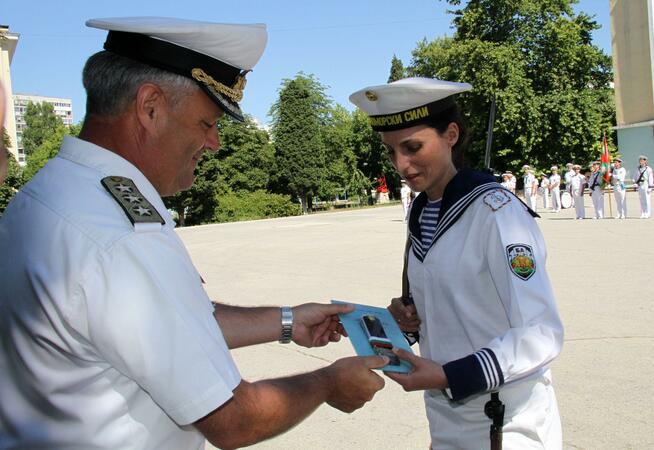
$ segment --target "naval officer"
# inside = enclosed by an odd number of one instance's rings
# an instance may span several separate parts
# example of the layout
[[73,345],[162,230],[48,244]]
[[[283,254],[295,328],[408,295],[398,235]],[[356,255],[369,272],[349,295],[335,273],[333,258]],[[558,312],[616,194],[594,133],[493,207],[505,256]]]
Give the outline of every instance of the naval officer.
[[651,214],[651,202],[650,195],[651,191],[654,186],[654,174],[650,166],[648,166],[648,157],[642,154],[639,158],[639,165],[634,174],[634,184],[638,191],[641,213],[640,218],[645,219],[649,218]]
[[561,198],[560,191],[561,177],[558,173],[558,166],[552,166],[550,170],[551,170],[551,175],[549,178],[549,187],[552,199],[552,206],[554,212],[560,212],[561,208]]
[[505,449],[560,449],[562,445],[560,422],[549,364],[560,352],[563,342],[563,329],[546,269],[546,251],[544,239],[530,209],[489,175],[460,167],[467,129],[453,95],[472,90],[472,85],[425,78],[408,78],[384,85],[367,87],[352,94],[349,99],[369,116],[372,129],[381,133],[381,139],[396,170],[419,195],[413,203],[408,226],[406,297],[393,299],[389,308],[404,332],[418,332],[421,357],[396,349],[398,356],[409,361],[413,367],[410,374],[386,374],[409,391],[423,390],[430,427],[432,449],[486,449],[503,439]]
[[589,194],[591,198],[595,212],[595,219],[602,219],[604,216],[604,202],[602,186],[603,182],[600,169],[600,161],[594,161],[591,165],[591,174],[589,178],[588,183],[590,193]]
[[622,158],[615,158],[614,162],[614,166],[611,172],[611,183],[613,187],[613,191],[615,195],[616,207],[617,212],[615,218],[618,219],[625,219],[627,214],[626,193],[625,181],[626,175],[626,169],[622,165]]
[[351,311],[352,307],[310,304],[293,307],[242,308],[212,303],[161,199],[191,186],[195,167],[205,151],[216,152],[220,146],[216,123],[226,114],[243,121],[240,106],[246,75],[262,55],[267,37],[265,26],[220,24],[161,18],[92,19],[87,25],[109,31],[104,49],[88,59],[82,76],[87,93],[87,112],[79,139],[66,137],[59,153],[15,197],[0,221],[0,343],[0,448],[204,449],[206,437],[219,448],[234,448],[253,444],[291,428],[324,402],[347,413],[360,407],[384,385],[383,378],[369,370],[384,366],[388,358],[346,358],[310,373],[254,382],[243,380],[228,349],[272,341],[314,346],[338,339],[338,312]]

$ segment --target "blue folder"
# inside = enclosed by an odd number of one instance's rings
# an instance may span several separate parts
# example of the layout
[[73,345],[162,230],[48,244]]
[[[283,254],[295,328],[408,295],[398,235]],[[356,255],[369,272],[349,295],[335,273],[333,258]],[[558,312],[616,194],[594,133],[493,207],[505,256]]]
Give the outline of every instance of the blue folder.
[[[362,316],[371,314],[374,315],[381,321],[387,336],[391,341],[394,347],[403,349],[409,352],[413,353],[401,330],[388,310],[383,308],[366,305],[356,304],[350,302],[337,300],[331,300],[332,303],[345,303],[355,305],[355,310],[350,313],[344,314],[339,314],[342,323],[358,356],[373,356],[375,354],[366,336],[360,321]],[[393,372],[408,373],[411,369],[411,364],[401,359],[400,365],[390,365],[384,366],[381,370],[389,372]]]

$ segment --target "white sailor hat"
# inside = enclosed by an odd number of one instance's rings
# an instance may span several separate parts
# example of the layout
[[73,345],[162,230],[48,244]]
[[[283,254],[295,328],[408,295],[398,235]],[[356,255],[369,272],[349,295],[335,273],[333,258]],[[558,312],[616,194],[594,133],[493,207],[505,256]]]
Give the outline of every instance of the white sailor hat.
[[647,156],[643,155],[640,155],[639,158],[639,160],[643,160],[647,161],[648,160]]
[[443,111],[455,105],[453,95],[473,89],[471,85],[467,83],[452,82],[428,78],[413,77],[399,80],[388,84],[364,88],[350,95],[349,100],[369,116],[372,128],[376,131],[390,131],[407,128],[426,122]]
[[554,165],[552,165],[550,170],[554,171],[555,170],[559,171],[558,170],[558,166]]
[[86,21],[87,26],[110,31],[103,48],[113,53],[171,72],[194,79],[207,95],[228,114],[238,120],[243,121],[243,114],[238,104],[242,98],[246,82],[245,77],[261,57],[267,41],[267,33],[265,24],[223,24],[171,18],[149,17],[126,17],[94,19]]
[[525,170],[529,170],[532,168],[528,165],[523,165],[522,168],[523,172]]
[[619,157],[618,157],[614,158],[615,163],[616,162],[618,162],[622,163],[622,159]]

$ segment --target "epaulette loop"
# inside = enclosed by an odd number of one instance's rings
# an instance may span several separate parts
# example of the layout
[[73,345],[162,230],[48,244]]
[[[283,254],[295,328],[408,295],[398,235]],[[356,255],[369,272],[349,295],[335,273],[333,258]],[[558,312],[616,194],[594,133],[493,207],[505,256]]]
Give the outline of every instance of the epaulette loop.
[[134,226],[138,224],[165,224],[165,222],[154,206],[141,194],[132,180],[128,178],[119,176],[109,176],[101,179],[102,184],[122,208]]

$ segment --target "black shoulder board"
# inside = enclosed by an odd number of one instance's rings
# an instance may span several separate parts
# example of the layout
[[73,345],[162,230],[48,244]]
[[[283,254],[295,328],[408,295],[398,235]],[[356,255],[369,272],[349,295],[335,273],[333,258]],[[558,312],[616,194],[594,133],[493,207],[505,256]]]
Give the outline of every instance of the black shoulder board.
[[165,222],[154,206],[141,194],[132,180],[128,178],[119,176],[109,176],[102,179],[101,183],[117,202],[125,212],[130,220],[133,224],[142,223],[157,223],[164,224]]

